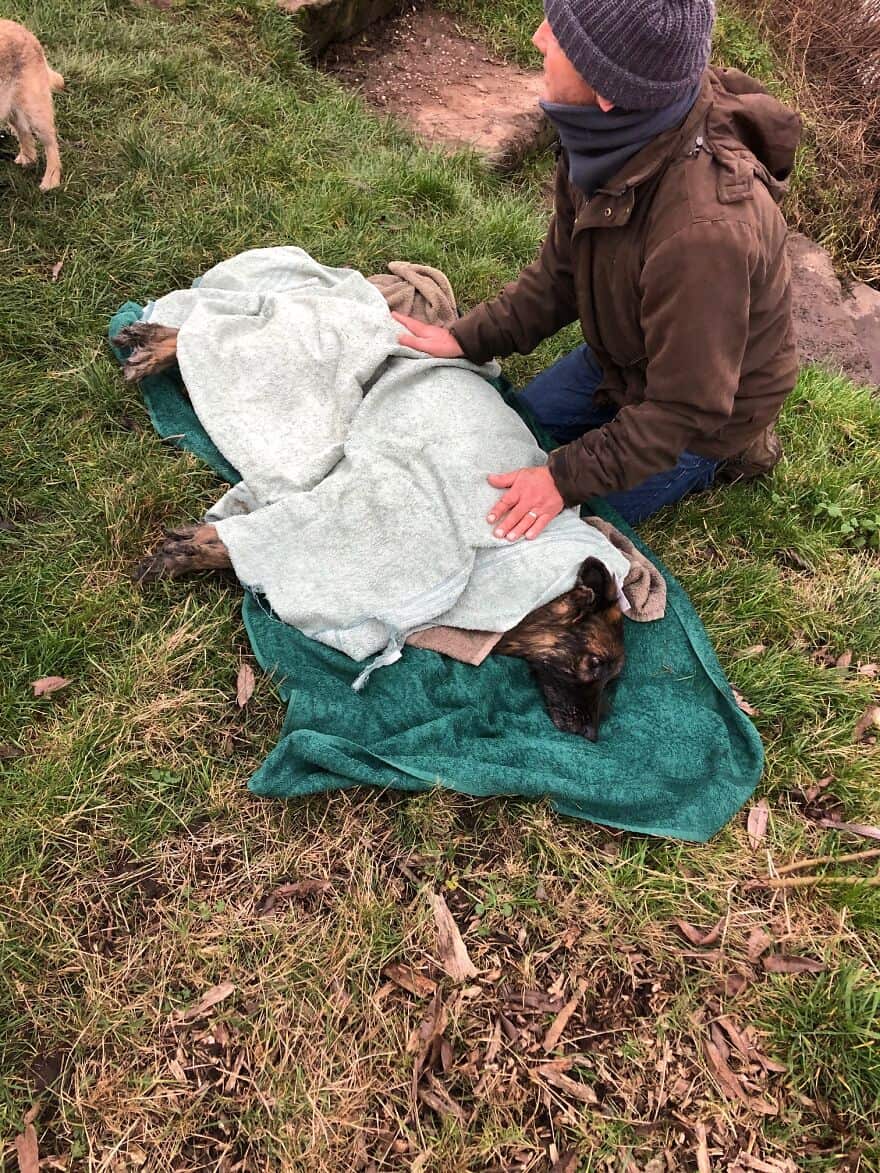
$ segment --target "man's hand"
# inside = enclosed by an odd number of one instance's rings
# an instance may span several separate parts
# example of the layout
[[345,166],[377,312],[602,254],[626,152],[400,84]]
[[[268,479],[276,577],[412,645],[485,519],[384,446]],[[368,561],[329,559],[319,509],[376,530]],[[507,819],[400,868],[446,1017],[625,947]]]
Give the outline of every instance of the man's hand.
[[550,521],[562,511],[564,503],[547,466],[522,468],[516,471],[488,476],[488,481],[494,487],[508,489],[486,518],[490,524],[498,523],[493,532],[496,537],[506,537],[513,542],[525,534],[527,539],[533,539],[539,535]]
[[392,317],[410,332],[397,336],[399,344],[418,350],[435,357],[446,358],[454,358],[463,357],[463,351],[451,332],[443,327],[426,324],[412,317],[392,311]]

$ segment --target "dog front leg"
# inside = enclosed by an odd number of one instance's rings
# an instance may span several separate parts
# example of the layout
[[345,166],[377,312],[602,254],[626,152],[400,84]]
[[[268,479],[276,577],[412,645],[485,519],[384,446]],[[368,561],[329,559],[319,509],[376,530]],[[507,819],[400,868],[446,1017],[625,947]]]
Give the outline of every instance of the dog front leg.
[[219,538],[215,525],[200,524],[167,531],[165,541],[158,549],[139,564],[132,576],[136,583],[143,584],[161,579],[174,579],[194,571],[229,569],[232,565],[227,548]]

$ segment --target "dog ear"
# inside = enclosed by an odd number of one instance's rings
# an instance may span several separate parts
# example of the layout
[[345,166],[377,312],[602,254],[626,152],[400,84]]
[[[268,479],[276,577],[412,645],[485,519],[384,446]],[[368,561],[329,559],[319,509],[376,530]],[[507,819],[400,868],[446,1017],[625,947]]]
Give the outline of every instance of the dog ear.
[[616,585],[612,576],[604,564],[597,558],[590,556],[583,561],[579,570],[576,585],[576,589],[590,595],[582,599],[582,605],[592,605],[596,611],[614,602],[617,597]]

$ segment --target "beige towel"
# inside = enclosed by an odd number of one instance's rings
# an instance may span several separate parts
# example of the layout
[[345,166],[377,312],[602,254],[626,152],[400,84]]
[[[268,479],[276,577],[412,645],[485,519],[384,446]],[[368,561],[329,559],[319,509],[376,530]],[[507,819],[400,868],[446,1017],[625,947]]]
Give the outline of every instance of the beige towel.
[[454,294],[448,278],[439,270],[426,265],[400,261],[390,261],[387,273],[370,276],[366,279],[380,290],[391,310],[416,318],[428,324],[449,327],[458,319]]
[[[623,584],[623,593],[631,606],[625,617],[638,622],[647,622],[664,617],[666,605],[666,583],[658,569],[622,534],[608,522],[594,516],[583,519],[589,524],[600,530],[630,561],[630,570]],[[406,641],[409,645],[442,653],[462,662],[477,666],[490,654],[503,633],[473,631],[437,626],[413,634]]]
[[666,606],[666,584],[662,575],[652,562],[635,547],[633,543],[608,522],[594,516],[583,519],[604,534],[613,545],[625,555],[630,562],[630,570],[623,584],[623,592],[631,607],[626,617],[638,622],[648,622],[664,617]]

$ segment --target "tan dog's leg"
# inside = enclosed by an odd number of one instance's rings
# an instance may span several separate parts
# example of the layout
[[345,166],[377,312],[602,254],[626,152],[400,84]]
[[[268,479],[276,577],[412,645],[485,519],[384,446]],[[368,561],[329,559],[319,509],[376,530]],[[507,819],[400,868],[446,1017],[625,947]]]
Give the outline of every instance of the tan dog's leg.
[[113,340],[114,345],[126,349],[131,348],[132,352],[124,364],[123,373],[127,381],[141,380],[171,367],[176,360],[178,330],[156,324],[137,322],[123,329]]
[[191,572],[203,570],[231,569],[231,561],[226,547],[219,537],[214,525],[200,524],[166,531],[166,539],[160,548],[138,565],[132,576],[135,582],[141,584],[164,578],[174,579]]
[[[58,187],[61,180],[61,163],[55,128],[51,90],[47,87],[38,90],[34,85],[28,85],[21,94],[16,114],[17,125],[27,124],[29,137],[34,134],[43,146],[46,156],[46,169],[40,185],[41,190],[48,191]],[[24,147],[26,142],[18,133]]]
[[13,109],[9,114],[9,123],[14,133],[19,140],[20,150],[14,161],[17,165],[25,167],[33,165],[37,160],[36,142],[28,124],[26,120],[20,116],[17,110]]

